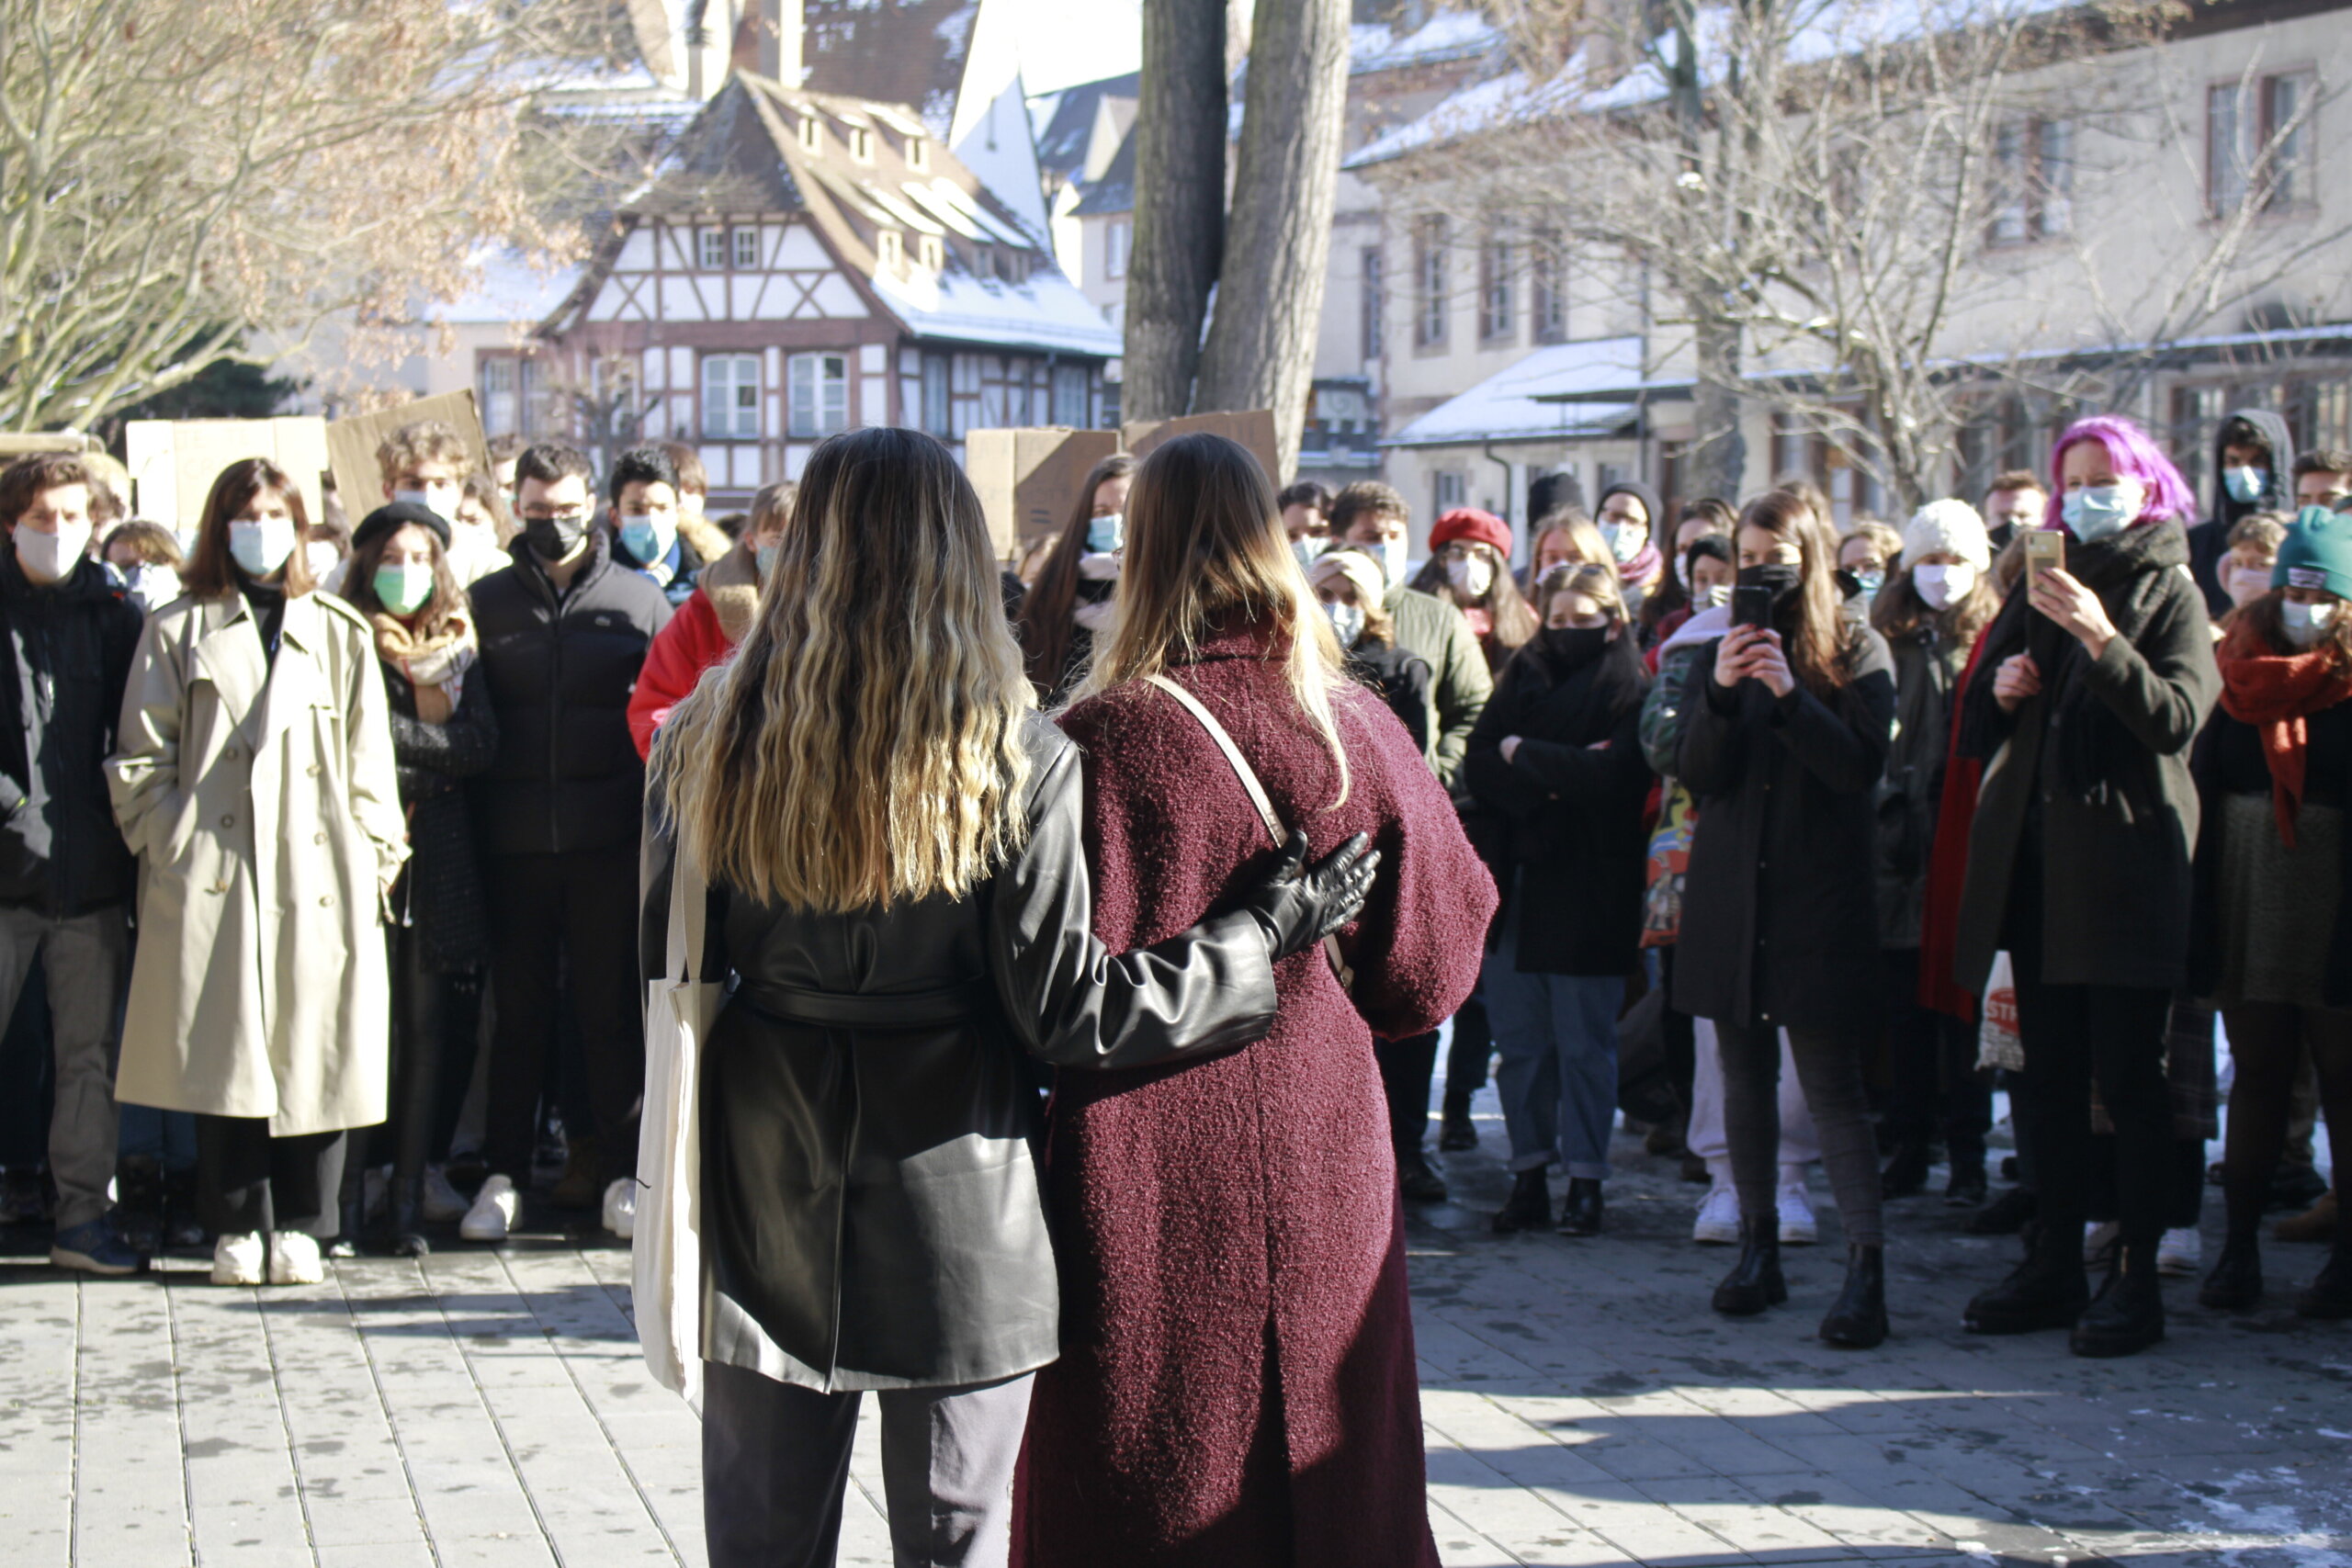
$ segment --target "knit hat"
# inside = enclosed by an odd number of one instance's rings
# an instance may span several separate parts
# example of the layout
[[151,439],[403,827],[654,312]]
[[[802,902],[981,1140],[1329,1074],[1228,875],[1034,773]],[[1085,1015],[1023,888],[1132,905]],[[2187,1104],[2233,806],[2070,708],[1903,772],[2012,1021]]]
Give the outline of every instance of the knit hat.
[[1991,552],[1987,530],[1977,509],[1962,500],[1946,498],[1928,502],[1914,514],[1903,530],[1903,561],[1913,566],[1929,553],[1950,552],[1981,573],[1990,569]]
[[449,524],[436,513],[418,503],[394,501],[368,513],[352,535],[352,548],[355,554],[379,536],[395,532],[401,526],[413,525],[425,528],[436,536],[446,551],[451,539]]
[[1329,551],[1315,559],[1306,574],[1311,584],[1320,584],[1326,578],[1335,575],[1343,576],[1356,590],[1359,604],[1367,607],[1378,606],[1383,603],[1386,592],[1383,567],[1372,557],[1360,549],[1341,548]]
[[2304,507],[2290,525],[2278,551],[2270,582],[2274,590],[2290,587],[2320,589],[2342,598],[2352,599],[2352,517],[2317,505]]
[[1464,507],[1451,510],[1440,516],[1430,533],[1430,547],[1433,552],[1456,539],[1488,545],[1507,559],[1513,547],[1510,525],[1497,516],[1479,509]]

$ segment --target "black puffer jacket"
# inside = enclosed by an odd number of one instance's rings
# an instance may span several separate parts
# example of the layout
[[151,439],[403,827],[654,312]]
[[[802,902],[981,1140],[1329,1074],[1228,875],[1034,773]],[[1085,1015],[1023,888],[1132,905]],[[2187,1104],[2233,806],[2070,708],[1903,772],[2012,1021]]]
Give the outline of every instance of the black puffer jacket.
[[484,773],[495,753],[498,733],[486,682],[476,670],[461,680],[459,700],[447,719],[436,724],[417,717],[414,686],[397,669],[384,666],[400,796],[407,816],[411,853],[392,898],[397,919],[418,931],[431,968],[442,973],[469,973],[480,968],[489,938],[485,887],[466,796],[465,781]]
[[143,626],[143,616],[97,562],[84,559],[60,584],[37,588],[22,574],[12,542],[0,547],[0,904],[68,917],[127,900],[133,891],[134,862],[112,815],[103,761],[112,752],[129,671]]
[[592,555],[560,599],[543,566],[519,537],[509,548],[514,564],[479,580],[470,590],[481,657],[471,676],[486,682],[499,734],[494,761],[474,787],[482,847],[489,854],[550,853],[634,845],[639,837],[644,771],[627,725],[628,703],[650,643],[673,613],[661,589],[639,572],[612,559],[610,536],[601,529],[591,536]]

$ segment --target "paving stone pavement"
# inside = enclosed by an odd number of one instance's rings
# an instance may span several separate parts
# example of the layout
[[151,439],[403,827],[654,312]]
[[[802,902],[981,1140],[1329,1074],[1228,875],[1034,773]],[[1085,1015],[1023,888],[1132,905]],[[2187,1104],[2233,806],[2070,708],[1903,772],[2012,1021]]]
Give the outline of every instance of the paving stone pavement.
[[[1842,1254],[1825,1212],[1824,1246],[1790,1251],[1791,1303],[1758,1320],[1716,1319],[1705,1299],[1729,1252],[1688,1242],[1691,1189],[1621,1136],[1607,1235],[1589,1240],[1487,1235],[1484,1218],[1504,1191],[1498,1122],[1484,1122],[1486,1148],[1445,1160],[1459,1201],[1415,1213],[1410,1232],[1434,1530],[1448,1568],[1587,1564],[2198,1562],[2237,1568],[2352,1568],[2352,1326],[2296,1320],[2283,1303],[2320,1260],[2312,1247],[2269,1249],[2275,1306],[2237,1317],[2201,1312],[2185,1281],[2168,1286],[2172,1337],[2156,1351],[2127,1361],[2076,1361],[2054,1334],[1991,1342],[1959,1332],[1959,1303],[2005,1268],[2014,1243],[1966,1237],[1934,1196],[1892,1206],[1894,1339],[1874,1353],[1835,1353],[1809,1336],[1837,1283]],[[139,1280],[77,1281],[25,1260],[0,1258],[0,1567],[497,1568],[703,1563],[696,1418],[646,1377],[629,1332],[625,1251],[548,1227],[496,1251],[452,1245],[426,1258],[345,1261],[316,1289],[216,1289],[192,1257]],[[854,1462],[841,1562],[889,1563],[871,1407]]]

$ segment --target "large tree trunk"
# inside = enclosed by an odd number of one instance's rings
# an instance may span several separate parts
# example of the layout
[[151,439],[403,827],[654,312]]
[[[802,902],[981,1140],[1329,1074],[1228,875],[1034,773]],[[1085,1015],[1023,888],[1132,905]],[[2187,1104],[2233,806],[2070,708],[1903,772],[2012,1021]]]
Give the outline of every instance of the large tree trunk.
[[1246,110],[1217,303],[1203,358],[1195,406],[1201,411],[1269,408],[1274,412],[1280,483],[1295,468],[1311,382],[1329,248],[1344,118],[1351,16],[1348,0],[1257,0],[1246,93]]
[[[1694,333],[1699,372],[1694,392],[1694,432],[1689,457],[1691,497],[1714,496],[1738,506],[1745,486],[1746,447],[1741,418],[1745,400],[1740,390],[1740,332],[1737,325],[1702,320]],[[1707,310],[1707,301],[1691,301],[1698,312]]]
[[1168,418],[1189,412],[1200,357],[1202,327],[1223,248],[1227,122],[1225,0],[1144,0],[1140,96],[1137,113],[1133,242],[1127,278],[1122,415],[1126,420]]

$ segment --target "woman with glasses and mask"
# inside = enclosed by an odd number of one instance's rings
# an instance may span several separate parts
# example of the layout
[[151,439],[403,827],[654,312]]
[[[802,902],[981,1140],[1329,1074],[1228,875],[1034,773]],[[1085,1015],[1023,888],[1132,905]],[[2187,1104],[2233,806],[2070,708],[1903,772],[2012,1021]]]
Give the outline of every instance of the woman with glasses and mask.
[[1431,557],[1411,586],[1460,608],[1476,638],[1490,672],[1497,671],[1537,631],[1537,618],[1513,581],[1509,564],[1513,542],[1509,525],[1497,516],[1474,508],[1457,508],[1439,517],[1430,535]]
[[130,676],[108,783],[117,822],[143,865],[139,931],[116,1088],[120,1102],[196,1113],[198,1217],[218,1235],[211,1278],[233,1285],[318,1283],[324,1274],[318,1239],[335,1235],[347,1131],[380,1123],[387,1112],[390,993],[382,908],[408,853],[385,691],[368,624],[343,600],[316,592],[301,543],[308,517],[292,478],[263,458],[224,468],[209,493],[178,599],[150,615]]
[[1048,558],[1020,604],[1014,623],[1031,681],[1042,703],[1050,707],[1060,702],[1083,676],[1091,661],[1094,642],[1112,626],[1124,542],[1124,511],[1136,460],[1126,454],[1116,454],[1096,464],[1079,491],[1079,498]]
[[1729,630],[1691,665],[1678,775],[1698,801],[1673,984],[1674,1006],[1714,1023],[1724,1073],[1725,1129],[1741,1216],[1743,1255],[1714,1292],[1714,1309],[1730,1316],[1758,1314],[1785,1300],[1773,1175],[1779,1148],[1779,1032],[1785,1031],[1849,1243],[1847,1280],[1818,1332],[1831,1345],[1868,1348],[1886,1337],[1880,1178],[1861,1065],[1883,1021],[1879,976],[1873,795],[1884,771],[1896,694],[1883,639],[1842,614],[1835,575],[1837,539],[1799,498],[1775,491],[1747,504],[1735,536],[1739,568]]
[[1662,506],[1654,491],[1638,481],[1622,480],[1604,486],[1596,507],[1596,523],[1619,574],[1622,597],[1638,620],[1648,598],[1657,592],[1668,578],[1668,556],[1673,541],[1659,537],[1668,531]]

